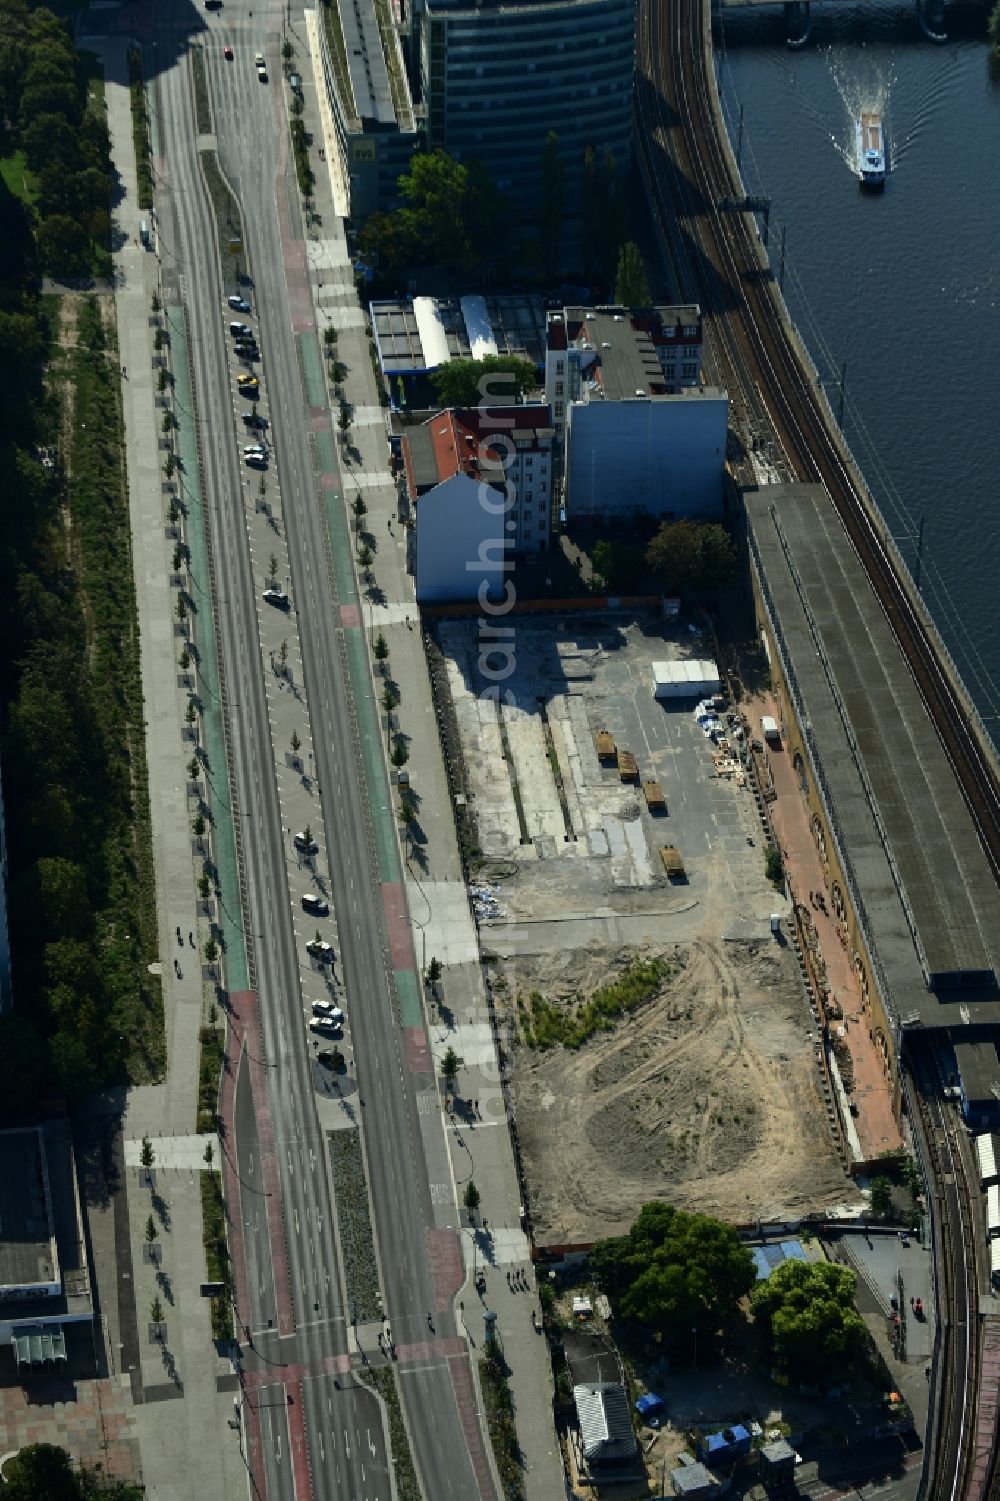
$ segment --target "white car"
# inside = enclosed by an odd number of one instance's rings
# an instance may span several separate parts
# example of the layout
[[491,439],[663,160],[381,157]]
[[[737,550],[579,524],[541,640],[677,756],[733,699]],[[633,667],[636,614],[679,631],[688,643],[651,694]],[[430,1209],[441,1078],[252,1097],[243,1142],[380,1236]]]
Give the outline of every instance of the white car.
[[262,453],[258,454],[244,455],[244,466],[259,470],[265,470],[268,466],[268,459],[267,455]]
[[329,1001],[317,1000],[312,1003],[312,1010],[315,1015],[338,1025],[344,1021],[344,1011]]
[[329,914],[329,906],[326,900],[317,894],[310,892],[302,896],[301,903],[303,909],[318,916],[325,916]]
[[340,1030],[340,1025],[326,1018],[314,1017],[309,1021],[309,1030],[312,1032],[322,1036],[335,1036],[339,1034]]
[[264,444],[244,445],[243,452],[244,458],[255,457],[267,458],[269,453],[268,447]]
[[334,958],[334,948],[329,942],[314,939],[307,942],[305,946],[311,957],[328,962]]
[[242,312],[251,312],[252,310],[250,302],[239,294],[231,294],[228,298],[228,304],[231,309]]

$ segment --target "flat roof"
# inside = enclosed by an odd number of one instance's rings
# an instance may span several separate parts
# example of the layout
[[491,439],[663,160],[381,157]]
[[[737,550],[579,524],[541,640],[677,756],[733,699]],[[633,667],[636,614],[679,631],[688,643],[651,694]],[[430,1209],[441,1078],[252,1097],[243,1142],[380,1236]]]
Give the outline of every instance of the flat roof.
[[904,1025],[959,1027],[1000,1022],[996,955],[1000,937],[1000,895],[948,759],[885,616],[830,499],[822,486],[770,486],[744,494],[752,547],[791,692],[820,771],[862,906],[890,1002]]
[[528,359],[539,369],[544,365],[546,333],[543,300],[533,294],[510,294],[500,296],[445,298],[386,299],[370,302],[369,312],[383,370],[388,375],[426,373],[453,359],[481,358],[484,354],[510,355]]
[[988,1041],[956,1042],[953,1048],[966,1099],[970,1101],[995,1101],[1000,1103],[1000,1086],[1000,1061],[995,1043]]
[[357,114],[363,120],[373,120],[383,125],[396,124],[396,115],[375,7],[375,0],[341,0],[338,8],[344,39],[348,66]]
[[59,1279],[59,1274],[42,1133],[38,1127],[0,1131],[0,1287],[6,1288],[51,1283]]

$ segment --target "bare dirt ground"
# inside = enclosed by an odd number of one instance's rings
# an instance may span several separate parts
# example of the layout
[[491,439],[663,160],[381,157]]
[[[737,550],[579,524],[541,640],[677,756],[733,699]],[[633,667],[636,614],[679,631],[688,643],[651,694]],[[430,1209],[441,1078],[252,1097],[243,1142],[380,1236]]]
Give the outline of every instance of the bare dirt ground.
[[[739,1223],[786,1219],[855,1199],[831,1142],[811,1047],[805,1038],[812,1022],[790,951],[755,942],[700,941],[661,949],[672,970],[656,998],[575,1052],[558,1047],[542,1053],[518,1044],[513,1091],[536,1236],[540,1243],[582,1243],[626,1231],[641,1203],[656,1199]],[[635,953],[597,949],[520,957],[507,976],[510,1000],[537,988],[550,1000],[573,1004],[619,973]]]

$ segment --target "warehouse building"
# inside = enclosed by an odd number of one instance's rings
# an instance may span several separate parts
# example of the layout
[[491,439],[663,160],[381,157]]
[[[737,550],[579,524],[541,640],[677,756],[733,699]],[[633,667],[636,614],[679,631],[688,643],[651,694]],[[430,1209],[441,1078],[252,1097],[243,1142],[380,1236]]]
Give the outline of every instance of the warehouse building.
[[[380,367],[395,398],[400,380],[409,405],[420,401],[421,379],[455,359],[481,359],[487,356],[511,356],[528,360],[541,375],[545,358],[545,312],[541,298],[532,294],[485,296],[475,294],[452,298],[417,297],[371,301],[369,312]],[[499,389],[489,399],[503,399]]]
[[971,1042],[955,1042],[954,1049],[959,1083],[961,1112],[966,1125],[974,1130],[988,1131],[1000,1128],[1000,1062],[995,1041],[990,1040]]

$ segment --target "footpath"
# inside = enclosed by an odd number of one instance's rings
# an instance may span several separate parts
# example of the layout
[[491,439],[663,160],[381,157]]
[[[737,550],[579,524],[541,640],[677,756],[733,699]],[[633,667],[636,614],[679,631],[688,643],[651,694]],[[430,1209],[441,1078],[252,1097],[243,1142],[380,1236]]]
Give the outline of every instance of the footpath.
[[373,585],[359,599],[360,620],[371,638],[382,632],[388,644],[390,675],[403,692],[395,717],[408,740],[410,784],[419,798],[419,821],[406,869],[406,894],[417,962],[423,972],[432,957],[442,964],[441,1005],[430,1004],[430,1044],[438,1067],[450,1046],[461,1060],[446,1130],[459,1204],[470,1178],[482,1196],[476,1228],[467,1223],[462,1237],[466,1277],[455,1310],[475,1355],[483,1346],[486,1310],[495,1312],[497,1333],[509,1370],[528,1501],[549,1501],[564,1494],[563,1471],[552,1419],[552,1378],[546,1343],[533,1327],[540,1311],[527,1241],[475,925],[463,876],[412,581],[406,571],[404,530],[398,519],[396,487],[388,467],[387,425],[379,400],[364,309],[359,305],[343,220],[343,190],[336,173],[336,136],[325,97],[315,32],[317,12],[307,11],[303,21],[294,21],[289,36],[297,52],[290,65],[303,77],[305,127],[313,139],[314,219],[307,243],[309,279],[319,339],[329,324],[337,330],[336,356],[346,366],[345,397],[352,411],[349,452],[341,451],[342,490],[349,517],[359,495],[366,508],[363,526],[374,537]]
[[[177,661],[184,642],[175,633],[172,558],[176,540],[170,533],[160,445],[161,417],[153,355],[153,295],[159,291],[159,266],[155,248],[146,251],[139,242],[139,212],[125,41],[80,37],[104,63],[111,152],[120,175],[122,195],[114,214],[116,242],[114,265],[134,571],[146,723],[146,743],[168,1062],[164,1082],[129,1092],[122,1149],[116,1153],[127,1200],[127,1214],[112,1209],[92,1216],[94,1255],[112,1371],[124,1390],[130,1386],[146,1491],[164,1501],[243,1497],[248,1485],[237,1429],[233,1429],[233,1366],[213,1347],[209,1301],[199,1292],[206,1275],[202,1238],[201,1187],[207,1143],[213,1141],[213,1167],[218,1167],[217,1142],[195,1135],[200,1031],[210,1002],[199,951],[208,935],[198,924],[186,766],[194,748],[183,732],[188,687]],[[142,1137],[151,1139],[156,1163],[150,1176],[140,1165]],[[154,1298],[158,1297],[164,1318],[157,1337],[150,1318]],[[191,406],[177,413],[181,424],[192,424]],[[178,442],[194,441],[182,427]]]

